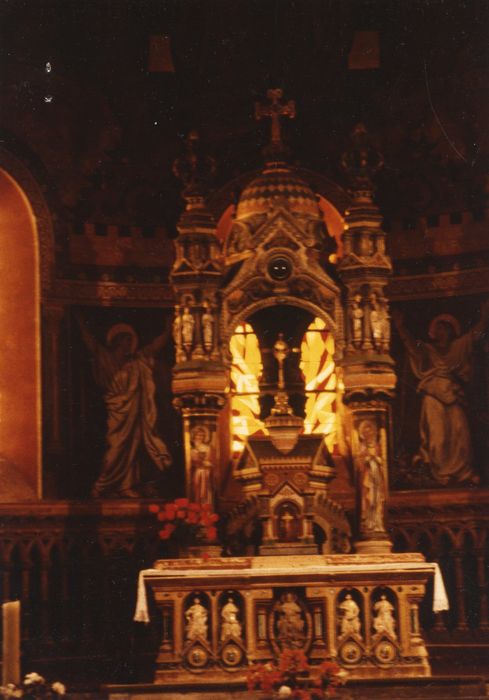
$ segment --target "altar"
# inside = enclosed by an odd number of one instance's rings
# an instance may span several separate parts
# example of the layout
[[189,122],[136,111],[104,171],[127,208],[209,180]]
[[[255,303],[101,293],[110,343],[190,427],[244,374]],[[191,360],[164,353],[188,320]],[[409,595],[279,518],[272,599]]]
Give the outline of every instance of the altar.
[[[271,142],[263,149],[264,164],[220,221],[215,221],[206,188],[215,164],[202,150],[195,132],[188,137],[187,152],[175,162],[174,172],[184,183],[185,210],[180,217],[171,280],[176,301],[174,321],[175,363],[172,376],[173,403],[182,416],[185,465],[185,504],[223,517],[218,535],[228,557],[161,560],[140,575],[136,620],[147,622],[146,588],[154,597],[160,618],[161,640],[156,660],[155,684],[188,688],[244,683],[250,664],[277,663],[287,650],[300,650],[311,665],[333,660],[358,681],[430,677],[430,666],[419,624],[418,607],[433,576],[436,610],[447,608],[440,572],[419,554],[394,554],[385,519],[392,445],[392,405],[397,379],[390,351],[390,317],[386,288],[392,271],[381,215],[374,198],[374,175],[383,164],[363,125],[357,125],[341,161],[350,201],[338,201],[332,185],[330,202],[317,196],[306,173],[290,164],[288,149],[282,139],[281,118],[295,116],[294,102],[281,103],[282,90],[268,90],[268,104],[256,104],[256,116],[271,118]],[[330,490],[340,465],[355,497],[355,512],[348,511]],[[162,534],[166,538],[176,527],[170,522]]]
[[233,558],[163,560],[156,562],[155,568],[140,573],[135,621],[149,622],[146,588],[154,598],[162,621],[162,637],[156,661],[155,684],[183,683],[188,686],[231,681],[244,683],[249,664],[274,660],[284,649],[302,649],[313,663],[334,659],[346,670],[350,679],[406,678],[431,675],[427,652],[419,629],[418,606],[424,595],[427,582],[434,576],[433,610],[446,609],[447,599],[438,566],[427,562],[418,554],[391,554],[387,556],[361,555],[270,556]]

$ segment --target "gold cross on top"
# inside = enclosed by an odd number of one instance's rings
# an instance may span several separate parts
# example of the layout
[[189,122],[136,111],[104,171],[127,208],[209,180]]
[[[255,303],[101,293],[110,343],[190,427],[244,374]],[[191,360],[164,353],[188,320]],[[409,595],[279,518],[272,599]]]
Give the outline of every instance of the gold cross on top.
[[290,100],[285,104],[281,104],[280,100],[283,96],[283,90],[279,88],[267,90],[267,97],[270,104],[263,104],[259,102],[255,102],[255,119],[260,120],[264,117],[271,117],[271,145],[274,147],[281,147],[282,143],[280,121],[280,116],[287,116],[292,119],[296,117],[295,101]]

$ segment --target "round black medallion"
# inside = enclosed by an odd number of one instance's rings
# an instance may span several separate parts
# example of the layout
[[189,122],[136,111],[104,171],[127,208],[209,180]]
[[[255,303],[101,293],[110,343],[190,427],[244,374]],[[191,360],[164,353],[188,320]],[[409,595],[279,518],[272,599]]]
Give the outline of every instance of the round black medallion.
[[287,279],[291,274],[292,270],[292,266],[290,261],[287,257],[278,256],[271,259],[268,265],[268,272],[271,278],[275,280],[280,281]]

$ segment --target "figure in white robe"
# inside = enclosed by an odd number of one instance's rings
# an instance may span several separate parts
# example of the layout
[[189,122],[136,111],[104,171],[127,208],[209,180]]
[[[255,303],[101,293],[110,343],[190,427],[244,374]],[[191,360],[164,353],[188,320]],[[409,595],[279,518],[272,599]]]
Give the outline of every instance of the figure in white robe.
[[376,633],[386,633],[396,640],[397,636],[395,630],[396,622],[393,615],[394,611],[394,607],[383,593],[379,601],[375,602],[373,607],[374,611],[373,626]]
[[404,326],[401,314],[396,314],[394,319],[401,338],[408,352],[412,371],[419,381],[417,390],[422,396],[420,423],[420,447],[417,459],[429,466],[433,478],[441,484],[468,482],[478,482],[478,477],[473,469],[471,437],[466,410],[467,401],[464,388],[471,376],[472,366],[471,360],[474,341],[487,325],[489,307],[487,303],[483,308],[480,322],[464,335],[460,335],[458,321],[446,313],[433,319],[430,325],[429,335],[432,342],[425,342],[414,339]]
[[200,600],[197,596],[193,601],[193,605],[189,607],[185,613],[185,617],[187,621],[186,628],[186,639],[193,640],[200,638],[207,639],[208,631],[208,616],[207,609],[201,604]]
[[338,606],[340,613],[340,632],[341,636],[346,635],[360,635],[361,630],[360,613],[360,609],[356,602],[352,598],[351,594],[347,594],[344,600]]
[[164,345],[168,336],[167,330],[142,350],[136,353],[137,337],[135,331],[128,324],[118,324],[112,327],[107,335],[107,347],[98,343],[86,327],[82,319],[78,318],[81,333],[84,341],[94,357],[94,372],[97,383],[103,391],[107,414],[106,450],[103,459],[102,470],[91,491],[92,497],[119,497],[124,498],[141,496],[141,474],[140,451],[144,450],[159,470],[164,470],[172,461],[166,445],[156,433],[156,422],[157,414],[154,396],[155,390],[153,375],[154,356]]
[[238,617],[239,610],[232,598],[228,598],[227,602],[223,607],[221,613],[221,632],[220,639],[222,641],[229,637],[241,638],[242,630]]

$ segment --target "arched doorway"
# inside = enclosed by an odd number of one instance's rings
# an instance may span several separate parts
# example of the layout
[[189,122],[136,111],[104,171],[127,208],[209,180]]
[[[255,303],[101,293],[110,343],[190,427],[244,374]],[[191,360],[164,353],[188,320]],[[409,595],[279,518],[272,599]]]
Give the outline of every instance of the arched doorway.
[[40,307],[39,259],[36,219],[28,199],[23,190],[7,172],[0,168],[0,323],[4,340],[0,351],[0,492],[2,501],[15,501],[41,496],[41,446]]

